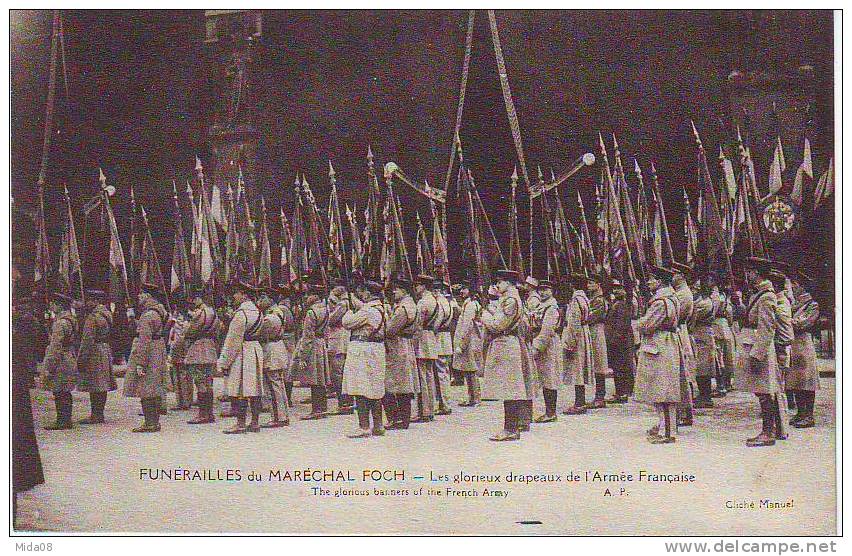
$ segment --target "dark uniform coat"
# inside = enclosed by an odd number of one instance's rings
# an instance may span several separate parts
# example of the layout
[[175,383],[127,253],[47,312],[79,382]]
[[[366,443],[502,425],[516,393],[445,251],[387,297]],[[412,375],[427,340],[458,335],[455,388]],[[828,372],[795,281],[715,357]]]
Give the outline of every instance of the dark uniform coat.
[[54,392],[72,392],[76,387],[78,376],[76,357],[78,338],[78,324],[76,316],[70,311],[65,311],[57,316],[52,323],[48,339],[48,343],[42,365],[42,382],[45,389]]
[[606,374],[609,368],[606,337],[605,325],[607,313],[607,302],[602,292],[593,296],[589,301],[589,310],[588,323],[591,341],[592,371],[595,374]]
[[786,378],[786,387],[790,390],[800,390],[815,391],[819,389],[819,375],[816,364],[816,354],[812,334],[812,330],[819,317],[819,306],[808,293],[804,292],[797,297],[792,307],[792,323],[795,336],[791,348],[791,363]]
[[160,397],[164,395],[163,377],[167,368],[165,335],[168,318],[168,314],[164,306],[153,298],[149,298],[143,308],[136,324],[136,334],[128,362],[128,369],[124,384],[124,393],[125,397],[146,398]]
[[12,313],[12,390],[11,396],[13,491],[18,493],[44,483],[43,470],[34,428],[30,390],[33,384],[39,338],[44,335],[42,327],[35,314],[36,308],[33,304],[22,303],[14,305]]
[[329,318],[329,311],[327,302],[320,300],[311,305],[305,313],[300,337],[296,347],[291,369],[290,380],[298,381],[304,386],[324,386],[332,384],[328,357],[327,342],[325,334]]
[[715,306],[711,298],[699,296],[694,299],[693,310],[690,323],[692,331],[691,336],[695,346],[696,376],[705,377],[713,377],[716,373],[716,344],[713,331],[715,318],[714,310]]
[[607,348],[608,365],[615,372],[632,374],[635,369],[634,355],[636,342],[631,322],[633,315],[633,307],[627,298],[614,300],[607,313],[605,329]]
[[85,317],[77,360],[79,376],[78,390],[85,392],[106,392],[116,390],[117,386],[113,374],[113,356],[110,344],[110,339],[112,324],[112,314],[104,304],[99,304]]
[[774,394],[779,391],[777,376],[777,360],[775,352],[776,307],[777,299],[770,280],[762,280],[749,300],[748,306],[744,308],[744,317],[740,337],[741,348],[738,353],[735,385],[737,389],[754,393]]

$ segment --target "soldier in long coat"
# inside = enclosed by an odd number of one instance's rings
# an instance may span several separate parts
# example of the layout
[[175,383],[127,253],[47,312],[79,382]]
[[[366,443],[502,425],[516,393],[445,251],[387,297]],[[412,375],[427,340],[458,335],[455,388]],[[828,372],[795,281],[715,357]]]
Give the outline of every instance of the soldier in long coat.
[[329,297],[329,320],[326,334],[329,364],[333,387],[337,400],[338,407],[337,414],[346,415],[352,414],[354,400],[350,397],[342,393],[342,379],[349,338],[349,331],[341,325],[342,318],[348,309],[347,293],[344,285],[337,285],[331,291]]
[[653,405],[657,411],[659,422],[648,431],[648,440],[655,445],[675,442],[676,419],[676,407],[682,401],[681,382],[685,364],[683,350],[677,331],[680,311],[679,300],[671,286],[673,272],[668,269],[652,266],[647,281],[648,290],[654,292],[644,316],[634,323],[640,337],[634,394],[636,401]]
[[752,292],[747,306],[737,303],[742,325],[740,337],[741,348],[738,354],[735,380],[737,389],[754,393],[759,400],[762,420],[762,430],[757,436],[746,441],[748,447],[768,446],[775,444],[774,431],[775,410],[773,396],[780,391],[777,376],[777,360],[775,350],[776,312],[777,299],[771,282],[768,277],[772,269],[770,260],[753,257],[747,260],[749,267],[745,273]]
[[732,379],[735,362],[736,345],[734,335],[731,326],[733,319],[733,309],[728,292],[724,292],[720,290],[715,276],[711,273],[705,279],[711,287],[711,300],[713,301],[715,318],[713,324],[713,335],[716,343],[718,363],[717,367],[716,388],[712,395],[714,397],[725,397],[732,384]]
[[[291,356],[291,363],[283,374],[285,387],[285,391],[289,407],[294,407],[294,402],[292,395],[293,384],[292,373],[292,361],[295,356],[296,348],[301,332],[300,328],[303,320],[302,300],[303,288],[299,281],[294,280],[282,291],[283,293],[279,299],[278,306],[284,315],[284,330],[282,334],[282,338]],[[288,326],[287,321],[291,320],[292,324]]]
[[411,422],[418,423],[430,422],[434,420],[435,408],[435,363],[438,357],[437,353],[438,349],[437,340],[434,329],[439,309],[436,298],[429,289],[433,281],[433,277],[426,275],[418,275],[415,279],[414,291],[417,304],[419,330],[414,342],[418,368],[418,384],[417,388],[418,408],[418,414]]
[[[261,398],[263,394],[263,371],[264,363],[263,350],[260,342],[263,317],[251,296],[256,295],[256,289],[248,283],[240,282],[233,285],[233,303],[237,308],[229,324],[228,329],[217,363],[217,367],[228,374],[228,394],[236,403],[237,416],[235,426],[222,432],[226,434],[237,434],[260,431],[259,418],[261,410]],[[251,422],[247,427],[246,420],[249,407],[251,411]]]
[[195,288],[191,294],[192,309],[189,314],[189,320],[181,336],[172,351],[171,356],[175,365],[188,375],[193,382],[197,391],[198,411],[196,418],[188,421],[187,424],[206,424],[215,422],[213,411],[213,375],[217,360],[216,336],[220,327],[220,322],[215,310],[205,302],[203,291]]
[[593,275],[588,282],[587,292],[589,297],[589,311],[588,322],[591,339],[592,369],[594,376],[595,395],[594,400],[587,405],[587,409],[598,409],[606,407],[606,389],[605,385],[606,377],[609,367],[606,337],[606,320],[608,309],[608,304],[601,285],[602,279]]
[[441,279],[436,279],[433,283],[433,292],[438,310],[435,320],[436,358],[434,367],[435,373],[435,391],[438,408],[436,415],[449,415],[452,411],[449,405],[450,383],[450,372],[453,350],[451,326],[453,318],[452,304],[448,298],[448,289]]
[[258,308],[263,314],[263,321],[261,326],[260,335],[264,358],[264,389],[271,397],[271,420],[260,427],[265,428],[277,428],[289,425],[289,416],[288,401],[284,384],[284,370],[290,366],[291,354],[282,338],[285,327],[285,320],[291,316],[285,313],[273,300],[277,292],[272,288],[265,288],[258,301]]
[[593,370],[592,340],[589,327],[590,301],[585,292],[587,281],[586,277],[580,274],[572,274],[569,279],[573,292],[570,300],[567,305],[565,315],[565,322],[561,338],[564,353],[563,374],[563,384],[574,386],[575,396],[574,404],[562,412],[566,415],[581,415],[587,412],[585,397],[586,386],[592,386],[595,382],[595,376]]
[[634,315],[633,305],[630,300],[624,287],[619,281],[613,280],[610,285],[612,300],[606,319],[605,327],[608,363],[613,372],[615,391],[614,395],[605,401],[609,403],[621,404],[626,403],[633,392],[633,387],[635,371],[635,356],[636,344],[631,322]]
[[417,307],[410,293],[411,282],[401,276],[393,278],[387,293],[391,304],[389,308],[385,329],[386,370],[385,381],[385,393],[383,404],[389,422],[388,429],[408,429],[411,417],[411,403],[417,391],[418,380],[416,355],[413,340],[418,331]]
[[540,297],[540,302],[534,313],[530,317],[530,325],[533,337],[529,344],[537,373],[538,382],[537,386],[542,390],[545,406],[545,413],[535,418],[535,423],[549,423],[557,420],[556,412],[559,386],[562,379],[564,358],[562,344],[560,335],[562,327],[562,315],[557,301],[553,294],[553,284],[548,280],[540,280],[537,290]]
[[311,413],[300,418],[303,420],[313,420],[325,418],[327,414],[327,387],[332,381],[328,355],[326,333],[330,314],[328,302],[321,297],[326,292],[322,285],[314,284],[309,286],[309,292],[304,300],[306,308],[301,329],[301,335],[297,344],[291,367],[291,380],[300,382],[304,386],[309,386],[311,391]]
[[105,423],[104,412],[108,392],[118,389],[113,374],[113,355],[110,343],[113,315],[105,304],[106,293],[99,290],[86,291],[88,311],[84,321],[77,359],[79,377],[77,389],[90,394],[90,417],[80,421],[81,424],[94,424]]
[[461,306],[460,313],[454,333],[453,346],[454,344],[453,367],[462,374],[468,391],[468,401],[459,404],[468,407],[474,407],[481,403],[481,392],[480,379],[483,375],[483,333],[479,319],[482,308],[481,304],[471,291],[469,283],[462,283],[460,293],[463,300]]
[[787,278],[782,272],[775,270],[770,274],[770,279],[776,292],[776,320],[775,347],[777,363],[777,378],[779,386],[779,393],[774,394],[774,432],[776,440],[787,440],[783,417],[784,413],[783,402],[781,398],[781,392],[785,392],[785,378],[789,372],[791,357],[791,347],[794,337],[794,329],[792,323],[792,310],[787,288]]
[[136,428],[132,432],[148,433],[160,431],[159,417],[163,398],[165,394],[163,378],[167,368],[165,339],[167,335],[168,312],[160,300],[164,295],[157,286],[143,283],[138,297],[139,315],[136,325],[136,335],[128,362],[128,369],[124,383],[124,397],[140,398],[145,423]]
[[[794,337],[791,347],[791,362],[785,381],[787,390],[792,392],[795,399],[797,412],[790,422],[791,426],[798,428],[810,428],[816,425],[813,416],[816,391],[820,388],[819,375],[816,365],[816,354],[812,334],[819,317],[819,306],[800,281],[794,281],[793,286],[794,301],[791,308]],[[803,281],[808,282],[806,276]]]
[[712,301],[710,285],[705,282],[698,289],[698,293],[694,299],[693,310],[690,321],[691,335],[695,345],[696,381],[698,388],[698,395],[694,401],[694,408],[713,408],[712,393],[712,380],[716,373],[716,345],[713,330],[716,304]]
[[683,402],[678,409],[678,426],[691,426],[693,422],[693,399],[692,392],[696,374],[696,360],[691,336],[688,327],[694,307],[694,296],[687,280],[692,271],[691,267],[673,261],[672,265],[674,273],[672,284],[680,305],[680,311],[678,329],[678,335],[682,348],[686,365],[686,371],[681,385]]
[[79,338],[78,322],[74,299],[59,292],[51,293],[50,310],[54,316],[50,328],[47,346],[41,368],[41,382],[44,389],[53,393],[56,410],[56,420],[54,424],[45,426],[45,430],[66,430],[72,428],[72,416],[73,402],[72,393],[76,386],[78,378],[76,355]]
[[[384,435],[385,431],[382,413],[382,399],[385,395],[386,365],[386,353],[384,339],[386,320],[383,302],[379,297],[383,286],[377,282],[369,280],[356,286],[356,297],[352,302],[353,307],[344,315],[342,323],[350,332],[350,343],[348,347],[343,380],[343,392],[354,397],[358,416],[358,430],[348,435],[351,439]],[[370,418],[372,414],[372,432],[370,428]]]
[[491,338],[485,359],[483,397],[504,400],[504,425],[502,430],[489,439],[495,441],[505,441],[518,440],[520,435],[521,406],[528,397],[525,374],[529,373],[526,360],[521,351],[521,342],[525,332],[522,328],[523,307],[514,284],[518,279],[516,271],[502,270],[496,273],[496,289],[499,295],[497,302],[488,306],[481,314],[480,321]]

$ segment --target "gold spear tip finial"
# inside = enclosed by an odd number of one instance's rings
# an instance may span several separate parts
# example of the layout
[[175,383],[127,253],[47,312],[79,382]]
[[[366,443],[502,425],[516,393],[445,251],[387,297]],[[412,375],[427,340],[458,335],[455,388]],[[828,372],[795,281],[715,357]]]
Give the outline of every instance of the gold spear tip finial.
[[737,125],[737,140],[740,144],[743,142],[741,132],[739,125]]
[[719,149],[719,157],[720,161],[724,161],[726,157],[722,146],[720,144]]
[[612,136],[614,148],[617,154],[619,151],[619,146],[617,140],[616,135],[613,131]]
[[106,180],[106,177],[101,167],[99,167],[99,180],[102,185],[105,184]]
[[176,200],[177,198],[177,193],[176,182],[173,178],[173,195]]
[[653,158],[650,162],[650,170],[652,174],[656,174],[656,170],[654,160],[653,162]]
[[191,197],[193,194],[193,190],[191,186],[190,182],[187,178],[186,183],[186,188],[185,192],[189,194]]
[[697,143],[699,147],[703,145],[702,144],[698,131],[693,120],[690,120],[691,127]]
[[511,174],[511,179],[513,182],[517,182],[518,178],[517,165],[515,165],[513,171],[512,176]]
[[634,156],[634,170],[635,174],[641,178],[642,174],[642,172],[637,160]]
[[299,177],[299,174],[297,173],[295,178],[294,185],[295,187],[299,187],[301,184]]
[[543,181],[544,177],[543,178],[543,173],[541,168],[539,164],[537,167],[537,172],[539,181]]
[[336,175],[331,161],[330,158],[328,162],[329,166],[329,177],[332,178]]
[[368,146],[367,157],[368,161],[372,161],[374,157],[370,144],[368,144]]
[[551,166],[550,170],[551,178],[551,182],[555,182],[555,174],[553,169]]
[[201,160],[198,155],[196,155],[195,160],[195,170],[197,171],[201,171],[203,170],[203,166]]

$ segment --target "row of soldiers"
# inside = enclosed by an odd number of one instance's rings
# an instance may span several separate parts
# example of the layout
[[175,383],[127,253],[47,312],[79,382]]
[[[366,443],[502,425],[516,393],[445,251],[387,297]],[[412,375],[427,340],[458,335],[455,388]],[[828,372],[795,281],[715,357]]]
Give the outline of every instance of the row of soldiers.
[[[814,393],[819,384],[811,333],[819,311],[800,279],[789,280],[778,263],[752,258],[744,263],[750,296],[746,305],[741,292],[723,292],[712,273],[700,277],[688,267],[674,263],[672,269],[649,267],[646,287],[651,299],[641,303],[637,290],[598,276],[572,275],[562,284],[522,277],[510,270],[497,271],[486,297],[466,283],[453,286],[425,274],[410,280],[397,276],[384,283],[363,278],[329,285],[308,277],[274,288],[257,288],[241,281],[232,285],[230,307],[214,308],[202,290],[191,291],[187,299],[176,299],[172,316],[158,287],[142,284],[133,316],[136,334],[128,361],[123,394],[141,399],[144,422],[135,432],[159,432],[166,390],[172,382],[178,395],[178,409],[188,409],[196,389],[198,414],[189,424],[215,423],[213,378],[224,376],[224,398],[237,422],[223,432],[234,434],[289,425],[293,383],[311,387],[311,410],[304,420],[357,413],[358,425],[349,437],[372,436],[450,414],[450,385],[466,385],[468,406],[477,406],[484,398],[503,401],[504,425],[491,439],[496,441],[517,440],[530,424],[556,422],[559,386],[573,386],[574,400],[562,413],[573,416],[627,402],[630,397],[655,406],[660,420],[647,433],[651,443],[674,443],[677,427],[692,425],[693,408],[707,408],[733,387],[758,394],[764,428],[748,445],[768,445],[785,436],[782,418],[782,395],[797,411],[790,424],[802,428],[813,426]],[[61,293],[52,294],[50,338],[42,366],[43,385],[54,392],[58,421],[47,429],[71,428],[71,393],[75,388],[91,393],[91,416],[83,423],[102,423],[107,392],[116,389],[109,341],[113,318],[103,292],[89,290],[80,333],[76,303]],[[606,375],[613,371],[615,395],[606,398]],[[543,398],[544,412],[533,419],[533,399]],[[271,419],[260,425],[265,399]],[[328,399],[337,398],[337,410],[328,412]],[[587,402],[587,387],[595,396]]]

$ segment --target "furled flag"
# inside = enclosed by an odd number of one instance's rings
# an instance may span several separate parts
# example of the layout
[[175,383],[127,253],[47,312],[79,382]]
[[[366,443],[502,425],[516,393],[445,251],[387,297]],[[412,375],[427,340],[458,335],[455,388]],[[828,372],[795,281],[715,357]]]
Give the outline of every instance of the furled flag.
[[419,212],[416,212],[417,231],[416,234],[416,260],[418,267],[419,274],[431,274],[433,271],[433,262],[426,232],[423,226]]
[[780,137],[778,137],[773,156],[773,160],[770,166],[769,173],[769,195],[777,194],[783,187],[782,176],[786,168],[786,164],[784,159],[782,143]]
[[225,212],[225,204],[222,199],[222,194],[219,185],[214,181],[212,188],[212,195],[210,205],[210,211],[213,219],[223,231],[227,232],[229,222]]
[[828,168],[820,177],[817,184],[814,195],[814,209],[818,208],[827,198],[833,194],[834,188],[834,168],[833,159],[831,159]]
[[62,280],[63,289],[66,294],[72,295],[73,289],[72,283],[79,282],[81,295],[83,290],[82,281],[82,267],[71,205],[67,187],[64,190],[65,194],[67,211],[67,221],[62,240],[59,263],[59,274]]
[[430,201],[433,217],[432,242],[433,264],[434,271],[436,275],[440,274],[448,283],[450,279],[448,255],[447,247],[443,231],[446,223],[442,221],[439,216],[433,201]]
[[683,191],[684,207],[685,211],[684,224],[684,232],[687,244],[686,262],[687,266],[693,264],[696,258],[698,249],[698,233],[697,228],[691,214],[690,201],[684,185]]
[[37,233],[35,249],[34,284],[37,284],[42,281],[47,279],[50,266],[50,260],[49,245],[47,235],[44,208],[43,195],[40,190],[39,199],[40,203],[38,208],[37,223],[38,228]]
[[262,196],[261,198],[262,218],[260,232],[261,236],[260,241],[260,253],[258,277],[258,286],[272,287],[271,256],[271,248],[269,238],[265,200]]
[[292,242],[292,237],[288,220],[282,207],[280,213],[281,229],[280,246],[280,254],[279,273],[281,281],[288,282],[295,280],[298,276],[290,262],[290,250]]
[[182,290],[184,295],[188,297],[191,280],[191,271],[190,264],[185,244],[181,213],[178,201],[176,187],[175,185],[174,194],[176,228],[172,259],[170,282],[170,292],[173,293],[180,289]]
[[736,199],[738,188],[732,163],[725,155],[724,151],[720,145],[720,150],[719,159],[723,172],[726,186],[727,196],[726,200],[730,201],[731,200]]
[[804,143],[803,159],[795,175],[793,188],[789,198],[797,205],[801,206],[804,196],[804,191],[809,188],[810,183],[813,178],[813,170],[810,143],[806,137]]
[[701,267],[707,270],[714,270],[722,276],[724,283],[729,283],[732,277],[728,246],[718,205],[718,197],[710,175],[705,151],[696,128],[693,122],[692,126],[698,148],[698,186],[702,202],[699,221],[700,227],[700,245]]
[[364,251],[360,233],[356,219],[357,212],[357,208],[353,210],[347,204],[346,209],[346,213],[350,228],[352,240],[351,246],[351,269],[363,272],[363,263]]

